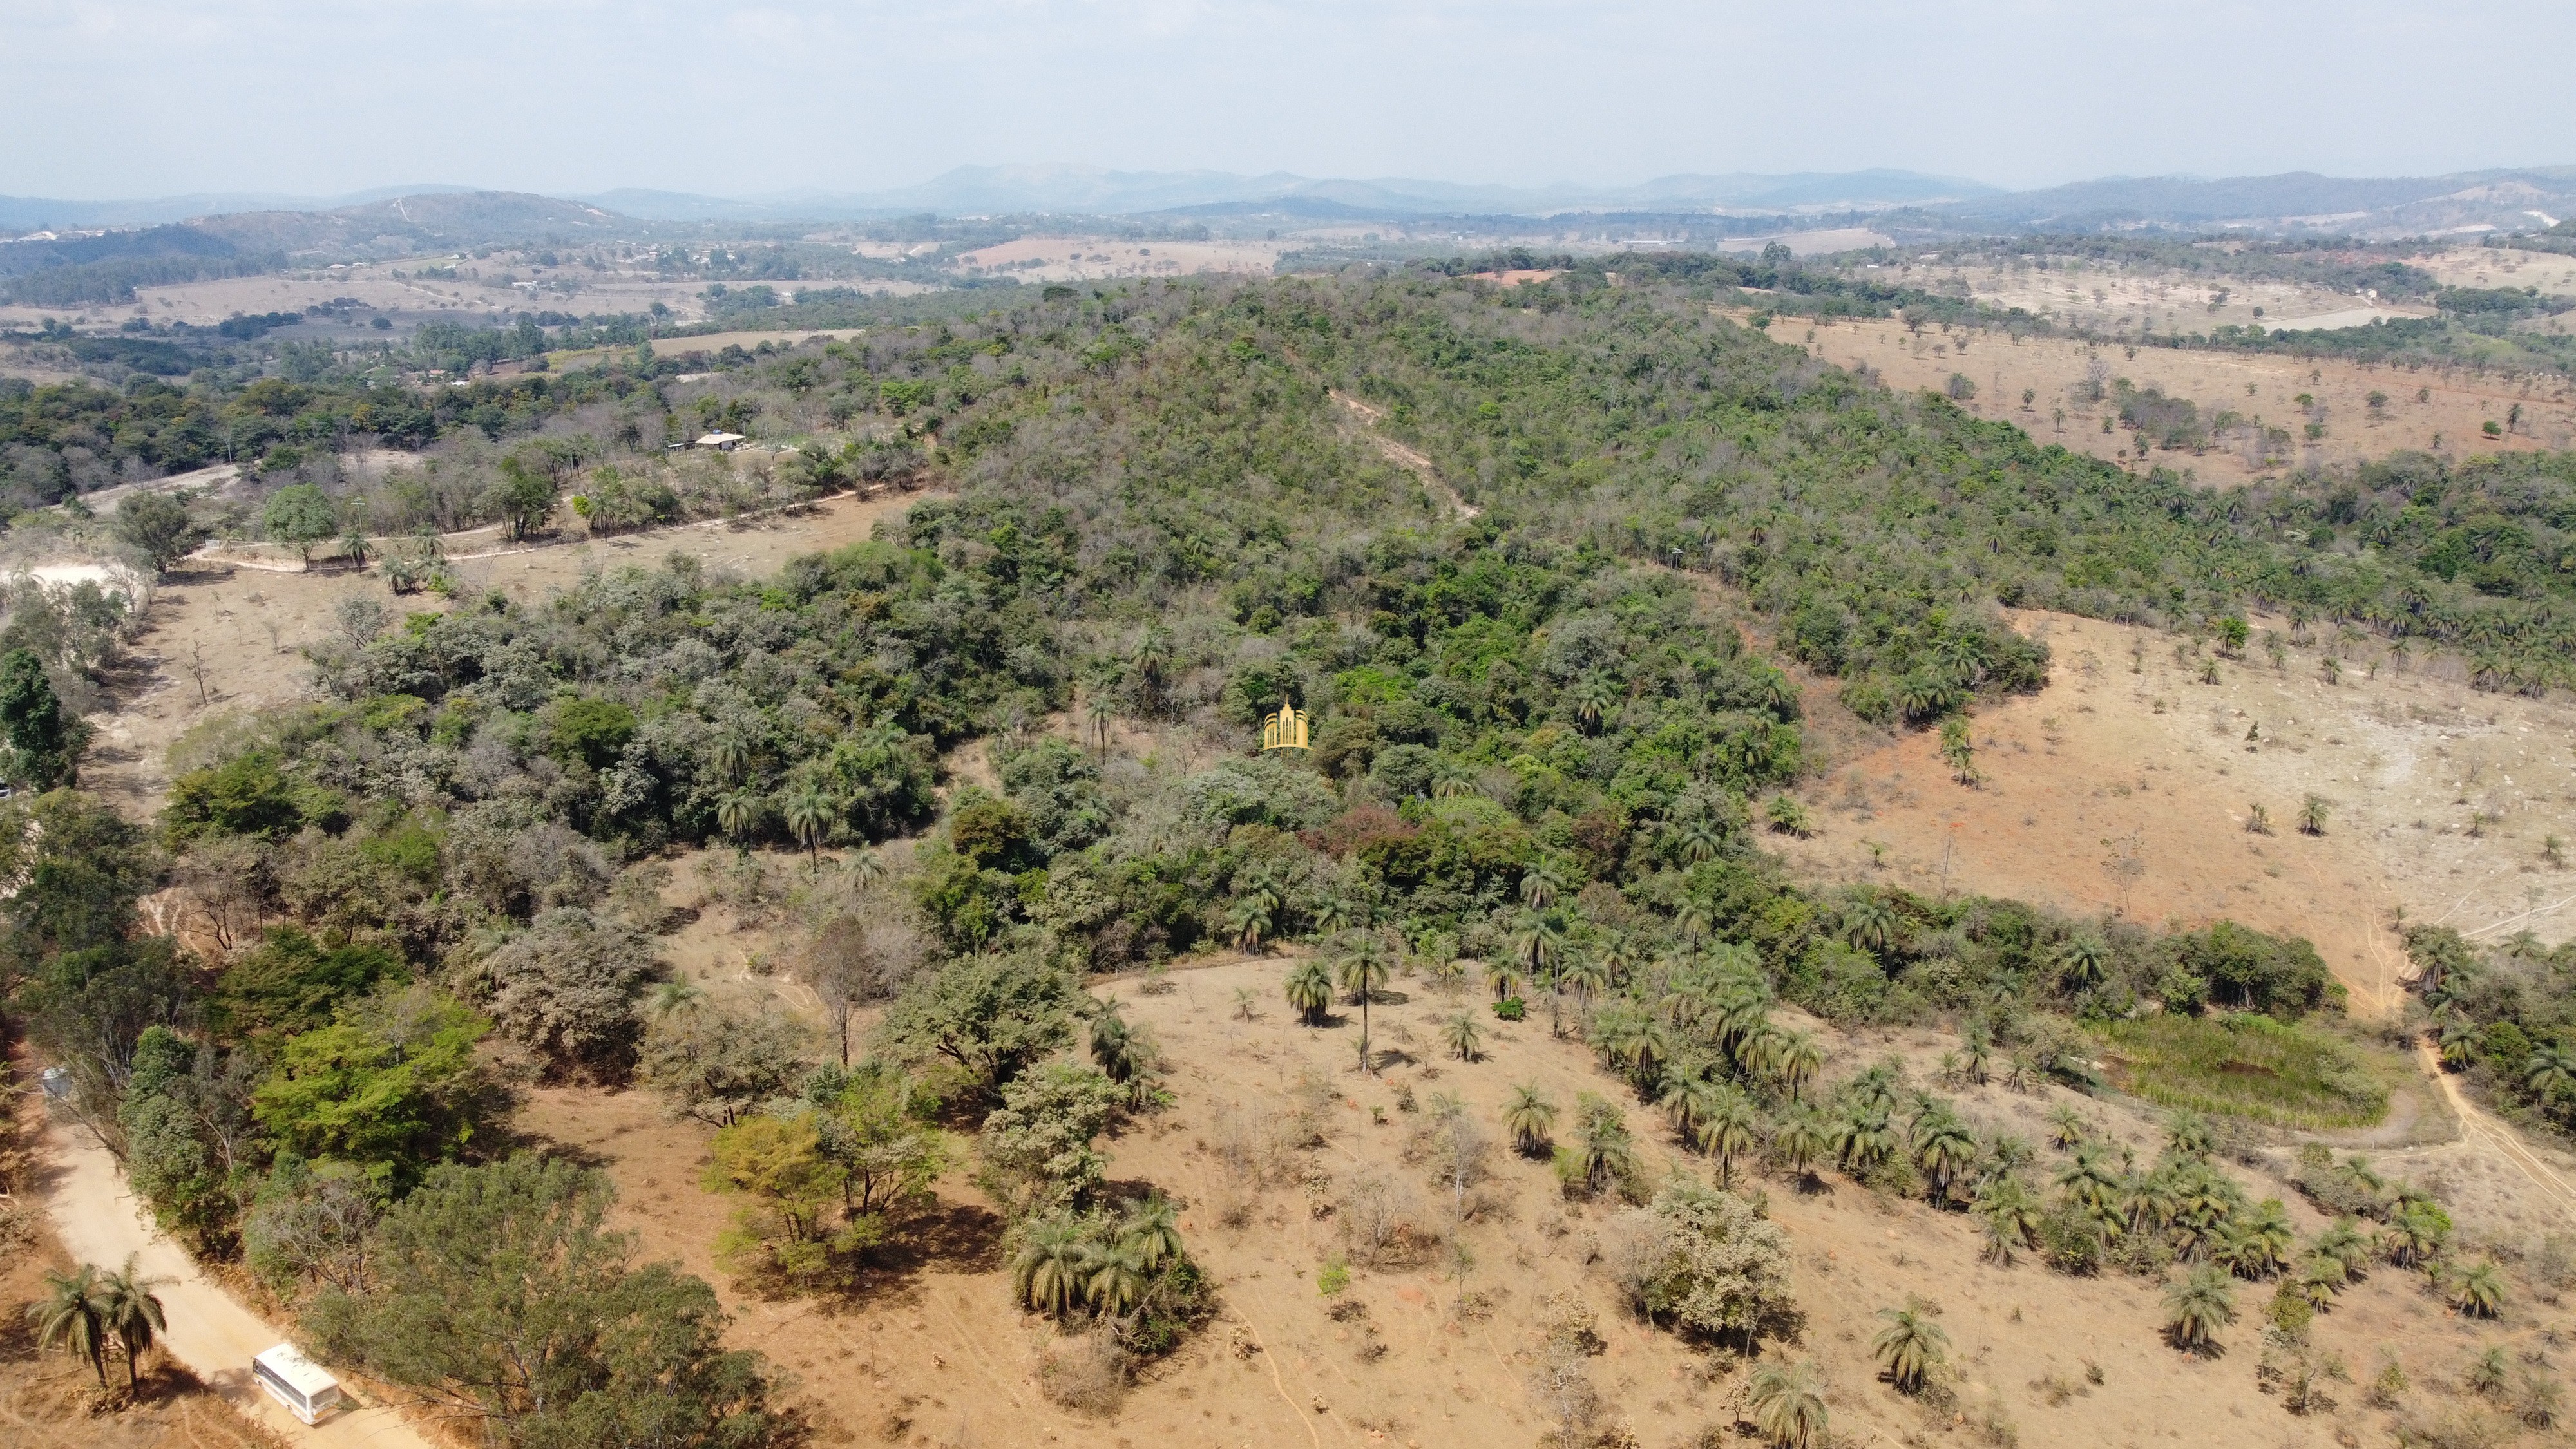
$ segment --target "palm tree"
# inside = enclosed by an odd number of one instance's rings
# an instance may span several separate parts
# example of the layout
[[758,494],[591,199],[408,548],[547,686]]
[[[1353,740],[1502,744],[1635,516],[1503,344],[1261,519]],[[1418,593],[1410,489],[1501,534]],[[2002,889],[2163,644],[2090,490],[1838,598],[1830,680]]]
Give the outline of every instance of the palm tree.
[[2321,1254],[2312,1254],[2299,1265],[2296,1283],[2298,1292],[2311,1307],[2321,1311],[2328,1307],[2349,1282],[2349,1275],[2343,1264],[2335,1258]]
[[1855,1106],[1835,1121],[1831,1130],[1831,1142],[1838,1161],[1845,1170],[1856,1175],[1873,1169],[1892,1155],[1896,1145],[1896,1134],[1884,1109]]
[[1677,1130],[1685,1143],[1697,1147],[1704,1147],[1707,1124],[1713,1119],[1723,1095],[1723,1088],[1702,1076],[1676,1074],[1669,1079],[1658,1103],[1671,1115]]
[[1706,903],[1695,898],[1685,898],[1676,908],[1674,918],[1675,928],[1688,943],[1694,944],[1712,932],[1715,922],[1714,913]]
[[2312,794],[2306,796],[2298,816],[2298,828],[2302,833],[2321,836],[2324,832],[2331,808],[2330,804],[2321,797]]
[[1374,937],[1363,936],[1337,964],[1341,986],[1355,997],[1362,1013],[1361,1050],[1365,1057],[1370,1039],[1368,1025],[1369,1009],[1374,993],[1386,983],[1390,973],[1383,948]]
[[1771,1053],[1769,1071],[1772,1079],[1791,1100],[1803,1100],[1806,1091],[1819,1077],[1823,1061],[1822,1048],[1810,1033],[1782,1033]]
[[1981,1185],[1970,1209],[1983,1225],[1987,1239],[1986,1256],[2009,1267],[2015,1250],[2029,1243],[2044,1219],[2025,1184],[2016,1176],[2006,1172],[1993,1177]]
[[2401,1267],[2416,1266],[2439,1253],[2448,1235],[2449,1221],[2440,1208],[2428,1202],[2407,1202],[2392,1214],[2383,1233],[2383,1243],[2392,1262]]
[[1503,1112],[1503,1125],[1512,1135],[1516,1150],[1525,1155],[1534,1156],[1546,1151],[1558,1110],[1552,1099],[1537,1084],[1516,1084]]
[[2248,1277],[2266,1277],[2290,1265],[2295,1233],[2283,1204],[2277,1199],[2266,1199],[2240,1222],[2238,1232],[2243,1248],[2240,1256],[2255,1269]]
[[755,752],[752,741],[741,729],[727,726],[715,732],[708,745],[709,761],[715,768],[720,778],[729,783],[740,781],[751,766]]
[[2576,1095],[2576,1048],[2555,1044],[2543,1044],[2532,1049],[2525,1059],[2523,1070],[2523,1084],[2529,1092],[2545,1101],[2559,1094]]
[[1146,1272],[1157,1272],[1184,1257],[1184,1247],[1179,1234],[1176,1205],[1157,1192],[1138,1202],[1132,1203],[1116,1227],[1119,1246],[1133,1251]]
[[1516,963],[1507,959],[1488,963],[1484,979],[1497,1002],[1517,996],[1524,979]]
[[1517,922],[1509,943],[1513,957],[1527,972],[1532,981],[1544,981],[1562,946],[1562,933],[1544,916],[1534,911],[1524,911]]
[[1713,858],[1724,849],[1725,835],[1719,825],[1704,812],[1692,814],[1674,822],[1667,836],[1671,850],[1687,864],[1698,864]]
[[2167,1330],[2177,1347],[2197,1351],[2215,1344],[2214,1331],[2235,1321],[2234,1294],[2225,1271],[2213,1265],[2203,1265],[2167,1287],[2163,1300]]
[[1264,938],[1274,927],[1274,908],[1267,894],[1258,892],[1238,898],[1227,917],[1227,927],[1241,949],[1252,954],[1260,954]]
[[97,1285],[103,1323],[121,1345],[128,1366],[129,1392],[139,1386],[139,1358],[154,1345],[157,1335],[167,1329],[162,1302],[153,1290],[169,1280],[138,1277],[138,1254],[129,1254],[120,1271],[100,1274]]
[[1598,1192],[1615,1180],[1622,1180],[1634,1174],[1638,1166],[1633,1137],[1616,1105],[1585,1093],[1581,1101],[1582,1120],[1579,1130],[1578,1161],[1589,1189]]
[[1537,864],[1525,870],[1518,883],[1518,892],[1524,905],[1535,911],[1543,911],[1552,907],[1564,888],[1565,883],[1562,876],[1548,864]]
[[1729,1091],[1723,1093],[1703,1126],[1702,1148],[1718,1160],[1721,1171],[1721,1186],[1731,1186],[1733,1168],[1737,1161],[1752,1155],[1760,1145],[1763,1122],[1759,1112],[1741,1092]]
[[2062,1103],[2049,1111],[2046,1119],[2050,1127],[2050,1144],[2061,1150],[2073,1149],[2086,1141],[2086,1124],[2083,1118],[2071,1105]]
[[1151,1283],[1139,1251],[1123,1242],[1091,1246],[1084,1264],[1083,1296],[1097,1311],[1116,1316],[1132,1312],[1142,1301]]
[[1965,1124],[1945,1108],[1920,1115],[1912,1125],[1914,1158],[1930,1184],[1932,1202],[1945,1205],[1958,1178],[1974,1161],[1978,1150],[1975,1139]]
[[2473,1317],[2493,1318],[2499,1315],[2505,1302],[2505,1283],[2499,1268],[2491,1259],[2455,1273],[2449,1284],[2449,1298],[2455,1308]]
[[1322,962],[1309,958],[1293,968],[1284,979],[1286,1003],[1302,1014],[1309,1026],[1323,1026],[1331,1002],[1333,989],[1330,975]]
[[1812,1111],[1801,1109],[1792,1113],[1773,1140],[1773,1148],[1782,1163],[1801,1179],[1813,1180],[1815,1163],[1830,1147],[1830,1138],[1825,1128]]
[[1609,985],[1609,974],[1601,958],[1588,955],[1578,955],[1569,960],[1559,973],[1559,984],[1574,994],[1579,1006],[1587,1008],[1592,1000],[1606,991]]
[[647,997],[647,1012],[652,1018],[659,1020],[696,1011],[704,1004],[706,993],[694,983],[686,980],[672,980],[658,983]]
[[1570,692],[1570,698],[1576,718],[1587,733],[1597,732],[1604,718],[1617,704],[1619,696],[1616,687],[1600,675],[1589,675],[1577,683]]
[[1092,1019],[1087,1047],[1097,1066],[1114,1082],[1123,1084],[1133,1081],[1151,1068],[1155,1055],[1148,1036],[1124,1022],[1121,1003],[1113,999],[1103,1003]]
[[1459,1060],[1472,1062],[1478,1059],[1481,1042],[1481,1027],[1473,1015],[1467,1012],[1461,1012],[1446,1020],[1443,1026],[1443,1040],[1451,1054]]
[[2204,1160],[2215,1148],[2214,1132],[2206,1119],[2191,1111],[2179,1111],[2168,1122],[2166,1140],[2168,1149],[2178,1156]]
[[2080,1143],[2075,1150],[2073,1160],[2056,1178],[2056,1184],[2068,1199],[2097,1221],[2110,1221],[2116,1216],[2121,1194],[2121,1176],[2108,1165],[2100,1148]]
[[1769,1364],[1755,1371],[1749,1382],[1749,1399],[1756,1428],[1773,1449],[1808,1449],[1824,1437],[1829,1415],[1822,1396],[1824,1385],[1822,1375],[1813,1363],[1803,1361],[1794,1365]]
[[1089,1245],[1082,1225],[1069,1217],[1046,1218],[1030,1226],[1011,1266],[1014,1296],[1028,1308],[1060,1318],[1082,1303]]
[[102,1390],[106,1388],[104,1361],[108,1328],[105,1302],[96,1265],[83,1264],[74,1274],[66,1275],[48,1271],[44,1276],[49,1295],[27,1306],[26,1313],[37,1334],[39,1351],[59,1349],[90,1361]]
[[1431,783],[1432,794],[1437,798],[1446,799],[1480,795],[1484,792],[1475,770],[1465,763],[1451,760],[1443,760],[1434,772]]
[[758,792],[745,788],[729,792],[719,798],[716,809],[717,822],[722,831],[738,843],[746,841],[757,828],[766,811],[764,803]]
[[1340,895],[1326,895],[1315,903],[1308,913],[1318,936],[1331,936],[1355,924],[1358,918],[1357,911],[1350,901]]
[[815,784],[807,783],[791,791],[783,802],[784,820],[794,838],[808,847],[814,859],[819,860],[819,845],[833,824],[838,812],[831,796]]
[[2104,942],[2090,936],[2073,936],[2062,942],[2053,951],[2051,960],[2066,991],[2079,994],[2101,984],[2105,978],[2109,953]]
[[1087,703],[1086,718],[1096,749],[1104,751],[1109,741],[1110,726],[1114,713],[1114,707],[1107,691],[1099,690],[1092,693]]
[[1840,912],[1841,933],[1850,946],[1883,956],[1901,932],[1901,924],[1894,908],[1874,890],[1857,890]]
[[1910,1298],[1904,1308],[1881,1309],[1877,1315],[1889,1325],[1873,1338],[1871,1350],[1891,1382],[1900,1392],[1912,1394],[1921,1388],[1928,1376],[1946,1362],[1950,1342],[1946,1333],[1930,1316],[1938,1310],[1920,1298]]
[[2322,1230],[2310,1248],[2314,1256],[2333,1260],[2343,1268],[2348,1278],[2357,1277],[2366,1270],[2371,1256],[2369,1238],[2359,1231],[2353,1218],[2345,1216]]

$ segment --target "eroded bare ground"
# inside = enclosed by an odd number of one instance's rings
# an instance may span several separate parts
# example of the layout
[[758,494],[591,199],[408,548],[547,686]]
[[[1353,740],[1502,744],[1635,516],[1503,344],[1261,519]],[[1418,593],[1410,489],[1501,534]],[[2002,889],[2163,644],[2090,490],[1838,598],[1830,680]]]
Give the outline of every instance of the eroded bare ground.
[[[1653,1181],[1675,1162],[1706,1175],[1708,1164],[1677,1155],[1662,1116],[1634,1102],[1577,1041],[1551,1039],[1546,1021],[1488,1024],[1482,1061],[1445,1060],[1435,1023],[1460,1007],[1410,980],[1371,1013],[1382,1075],[1356,1071],[1357,1010],[1310,1031],[1277,1003],[1284,960],[1231,958],[1174,973],[1169,994],[1135,997],[1133,979],[1095,983],[1157,1033],[1174,1068],[1175,1105],[1107,1142],[1116,1191],[1164,1190],[1182,1203],[1186,1238],[1222,1288],[1219,1318],[1105,1414],[1050,1403],[1038,1379],[1042,1358],[1065,1347],[1047,1323],[1014,1311],[992,1214],[959,1172],[942,1181],[923,1248],[888,1263],[848,1300],[748,1300],[727,1282],[710,1252],[728,1205],[699,1187],[708,1132],[664,1119],[649,1094],[541,1091],[521,1124],[594,1157],[620,1182],[622,1223],[719,1284],[742,1317],[737,1336],[793,1370],[829,1441],[991,1446],[1475,1445],[1533,1443],[1550,1422],[1531,1388],[1549,1324],[1573,1304],[1590,1310],[1605,1348],[1583,1364],[1607,1425],[1623,1419],[1639,1445],[1686,1444],[1742,1414],[1745,1371],[1628,1316],[1594,1256],[1619,1205],[1564,1201],[1546,1164],[1493,1152],[1458,1227],[1456,1193],[1406,1147],[1433,1092],[1455,1092],[1491,1124],[1512,1084],[1535,1081],[1569,1109],[1580,1090],[1622,1101]],[[2030,1444],[2299,1444],[2386,1442],[2385,1419],[2347,1389],[2334,1410],[2295,1420],[2255,1384],[2254,1287],[2224,1358],[2194,1359],[2162,1345],[2157,1286],[2118,1274],[2089,1279],[1985,1262],[1972,1220],[1836,1182],[1813,1196],[1778,1178],[1750,1178],[1791,1238],[1802,1333],[1772,1349],[1824,1365],[1838,1443],[1940,1443],[1958,1425],[1881,1384],[1867,1353],[1878,1311],[1917,1293],[1936,1302],[1962,1361],[1956,1412],[2011,1421]],[[2316,1340],[2369,1376],[2392,1345],[2418,1382],[2451,1372],[2490,1341],[2536,1348],[2546,1306],[2483,1327],[2446,1314],[2413,1275],[2380,1268],[2317,1322]],[[2520,1249],[2564,1224],[2524,1181],[2453,1145],[2383,1157],[2447,1193],[2465,1233]],[[2040,1142],[2049,1105],[2070,1100],[2112,1138],[2152,1157],[2160,1124],[2131,1104],[1987,1085],[1955,1088],[1970,1118]],[[1357,1255],[1344,1318],[1315,1283],[1328,1256],[1353,1252],[1354,1197],[1379,1182],[1407,1229],[1383,1261]],[[1829,1079],[1894,1052],[1923,1080],[1951,1040],[1929,1030],[1849,1035],[1825,1028]],[[2287,1199],[2303,1235],[2323,1224],[2268,1167],[2236,1165],[2251,1192]],[[1279,1145],[1300,1099],[1318,1105],[1329,1142],[1308,1152]],[[1462,1289],[1484,1301],[1464,1314],[1439,1239],[1453,1234],[1475,1257]],[[1260,1002],[1256,1019],[1235,1016],[1238,989]]]

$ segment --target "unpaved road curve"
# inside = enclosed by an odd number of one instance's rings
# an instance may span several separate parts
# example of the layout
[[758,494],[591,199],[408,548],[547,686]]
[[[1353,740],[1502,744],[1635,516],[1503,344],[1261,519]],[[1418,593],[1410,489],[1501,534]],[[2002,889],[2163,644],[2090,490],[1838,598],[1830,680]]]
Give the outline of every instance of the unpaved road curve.
[[72,1260],[118,1269],[130,1253],[137,1256],[143,1276],[167,1280],[156,1289],[168,1317],[163,1347],[242,1414],[295,1445],[345,1446],[352,1449],[436,1449],[432,1442],[386,1406],[342,1411],[311,1428],[300,1423],[257,1385],[249,1370],[252,1356],[289,1338],[248,1311],[197,1270],[178,1246],[146,1224],[110,1153],[75,1131],[57,1126],[46,1135],[53,1171],[41,1191],[56,1230]]
[[2461,1123],[2466,1134],[2490,1144],[2528,1178],[2549,1201],[2576,1216],[2576,1186],[2531,1150],[2512,1127],[2493,1118],[2467,1099],[2449,1073],[2443,1069],[2438,1055],[2429,1043],[2418,1044],[2424,1070],[2433,1078]]

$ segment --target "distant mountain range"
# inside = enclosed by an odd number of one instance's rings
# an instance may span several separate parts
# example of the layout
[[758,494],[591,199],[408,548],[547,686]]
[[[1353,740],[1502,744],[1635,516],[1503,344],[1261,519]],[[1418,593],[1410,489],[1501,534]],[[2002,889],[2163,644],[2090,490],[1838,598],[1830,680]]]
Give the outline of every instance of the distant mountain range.
[[1894,170],[1829,173],[1672,175],[1629,187],[1556,186],[1523,188],[1400,178],[1320,180],[1281,172],[1255,176],[1210,171],[1138,172],[1054,164],[959,167],[916,186],[871,192],[797,192],[731,199],[661,191],[621,190],[581,198],[607,209],[642,218],[677,220],[843,219],[906,213],[1128,215],[1275,208],[1288,213],[1345,211],[1386,216],[1453,215],[1545,215],[1578,210],[1786,211],[1871,209],[2001,195],[1997,188],[1977,181]]
[[1801,216],[1876,215],[1880,228],[1908,237],[2018,230],[2082,231],[2144,227],[2386,237],[2543,229],[2576,213],[2576,165],[2504,169],[2415,178],[2338,178],[2309,173],[2233,178],[2111,178],[2013,193],[1972,180],[1907,171],[1677,174],[1626,187],[1502,187],[1405,178],[1317,179],[1283,173],[1143,172],[1068,165],[961,166],[916,186],[871,192],[800,191],[734,199],[630,188],[569,199],[445,186],[395,188],[325,199],[229,194],[102,202],[0,197],[0,232],[109,230],[110,235],[0,244],[0,275],[115,259],[216,253],[359,258],[492,243],[667,235],[674,226],[859,220],[913,214],[1114,216],[1247,221],[1269,215],[1291,225],[1327,220],[1529,219],[1537,230],[1575,213],[1630,220],[1721,215],[1744,219],[1757,234],[1796,228]]

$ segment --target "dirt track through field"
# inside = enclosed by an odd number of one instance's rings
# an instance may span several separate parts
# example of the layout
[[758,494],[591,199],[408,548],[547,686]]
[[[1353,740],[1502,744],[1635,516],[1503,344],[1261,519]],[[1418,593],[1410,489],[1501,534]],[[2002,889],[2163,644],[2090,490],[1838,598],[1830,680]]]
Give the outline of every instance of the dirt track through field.
[[386,1404],[346,1409],[309,1428],[299,1422],[256,1383],[250,1368],[251,1356],[291,1339],[289,1334],[259,1319],[204,1275],[178,1245],[147,1225],[113,1157],[102,1146],[66,1127],[47,1134],[49,1165],[40,1191],[54,1227],[72,1259],[114,1269],[133,1256],[145,1276],[164,1280],[157,1289],[169,1322],[161,1341],[168,1352],[241,1413],[293,1442],[371,1449],[441,1449]]

